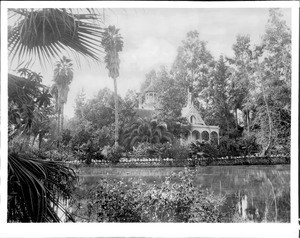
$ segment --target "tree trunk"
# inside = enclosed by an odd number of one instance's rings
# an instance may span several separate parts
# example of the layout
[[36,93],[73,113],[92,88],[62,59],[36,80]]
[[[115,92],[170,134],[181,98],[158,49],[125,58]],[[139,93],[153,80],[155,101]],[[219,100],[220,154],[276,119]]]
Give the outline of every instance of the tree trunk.
[[62,103],[61,108],[61,123],[60,132],[64,131],[63,130],[64,120],[64,103]]
[[115,147],[119,146],[118,145],[118,136],[119,138],[118,131],[119,131],[118,124],[119,119],[118,110],[118,105],[117,88],[117,82],[116,77],[113,78],[114,82],[114,92],[115,108]]
[[258,67],[259,77],[260,79],[262,91],[264,102],[266,106],[266,111],[268,118],[269,134],[268,139],[268,143],[266,147],[264,149],[263,147],[262,156],[265,156],[268,152],[271,146],[272,142],[272,132],[273,130],[272,125],[272,121],[271,114],[269,108],[268,102],[267,101],[267,97],[265,91],[265,89],[263,81],[261,74],[261,71],[259,65]]
[[59,148],[60,134],[60,129],[61,121],[60,123],[61,113],[61,107],[62,106],[58,105],[58,109],[57,124],[57,148]]
[[262,155],[265,156],[268,152],[271,146],[272,142],[272,120],[268,104],[267,99],[266,97],[263,82],[262,85],[262,89],[264,101],[266,105],[266,111],[268,118],[269,134],[268,138],[268,142],[267,146],[263,149]]

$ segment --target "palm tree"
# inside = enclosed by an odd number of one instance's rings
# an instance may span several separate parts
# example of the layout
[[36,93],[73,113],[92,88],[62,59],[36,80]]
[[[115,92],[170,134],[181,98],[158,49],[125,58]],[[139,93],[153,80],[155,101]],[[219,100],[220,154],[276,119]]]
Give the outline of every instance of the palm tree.
[[109,71],[109,77],[113,78],[114,82],[114,90],[115,112],[115,147],[119,146],[118,145],[119,132],[118,131],[119,128],[118,123],[119,118],[118,117],[118,107],[117,86],[117,80],[116,80],[119,75],[119,66],[120,62],[118,53],[123,50],[123,43],[122,38],[119,33],[119,29],[115,28],[115,26],[109,26],[109,27],[105,29],[105,31],[103,35],[102,44],[106,53],[105,58],[106,67]]
[[56,67],[54,70],[54,84],[52,87],[52,92],[55,97],[56,102],[57,114],[57,135],[59,139],[61,135],[61,131],[63,130],[64,112],[64,105],[67,101],[68,94],[69,90],[69,86],[73,79],[73,70],[71,60],[63,56],[63,58],[58,61],[57,60]]
[[24,151],[24,149],[15,147],[13,143],[17,135],[37,133],[42,137],[44,132],[39,122],[42,118],[47,119],[48,110],[51,110],[50,99],[51,95],[48,92],[48,88],[41,83],[41,76],[27,69],[22,69],[18,71],[21,73],[21,77],[9,74],[8,81],[8,99],[9,133],[8,174],[8,222],[59,222],[60,220],[55,210],[58,208],[63,211],[66,215],[72,219],[62,205],[59,199],[69,197],[76,178],[73,170],[62,164],[45,160],[39,153],[35,154],[29,151]]
[[166,124],[162,122],[158,122],[157,120],[150,120],[140,119],[128,126],[125,130],[122,142],[123,145],[128,148],[131,148],[140,142],[147,142],[153,144],[157,143],[172,142],[173,138],[173,135],[167,130],[167,126]]
[[[9,26],[8,35],[8,44],[9,60],[12,65],[16,58],[18,61],[19,67],[39,62],[43,65],[65,54],[66,50],[74,55],[77,62],[80,60],[79,56],[97,61],[102,50],[101,43],[103,31],[99,24],[95,24],[94,20],[101,21],[101,15],[92,9],[85,9],[83,14],[78,10],[62,8],[53,8],[49,9],[9,9],[10,17],[16,18],[16,25]],[[57,162],[44,161],[40,156],[33,157],[31,153],[24,154],[16,153],[10,149],[8,159],[9,170],[8,173],[8,220],[20,222],[42,222],[49,221],[56,222],[60,220],[53,208],[58,207],[63,208],[57,198],[62,195],[66,197],[70,194],[70,190],[74,180],[74,174],[71,169]],[[12,132],[22,132],[30,129],[32,124],[33,116],[33,108],[42,106],[50,101],[46,90],[40,90],[39,81],[35,80],[37,77],[33,74],[32,80],[10,74],[9,73],[8,78],[9,90],[8,88],[9,100],[9,126]],[[15,133],[11,133],[10,139],[13,140]],[[48,100],[41,100],[38,98],[44,98]],[[37,91],[40,91],[37,96]]]

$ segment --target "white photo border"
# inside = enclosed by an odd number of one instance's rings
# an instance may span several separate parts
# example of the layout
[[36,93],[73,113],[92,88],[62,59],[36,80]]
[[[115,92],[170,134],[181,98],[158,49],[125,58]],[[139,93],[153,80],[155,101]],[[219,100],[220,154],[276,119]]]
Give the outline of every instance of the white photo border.
[[[75,2],[67,1],[44,1],[18,1],[5,2],[1,2],[1,105],[1,173],[0,228],[0,237],[204,237],[265,237],[276,238],[299,237],[298,224],[298,123],[299,63],[299,5],[298,1],[234,2],[145,2],[133,1],[129,2],[125,1],[79,1]],[[287,224],[230,224],[179,224],[161,223],[157,224],[99,223],[92,223],[88,224],[80,223],[73,224],[69,223],[65,224],[10,224],[6,223],[7,193],[7,111],[7,75],[8,71],[7,56],[7,8],[50,8],[54,6],[57,7],[70,7],[75,8],[83,7],[106,8],[272,8],[276,7],[281,8],[290,8],[292,11],[292,117],[291,140],[292,140],[291,159],[291,223]]]

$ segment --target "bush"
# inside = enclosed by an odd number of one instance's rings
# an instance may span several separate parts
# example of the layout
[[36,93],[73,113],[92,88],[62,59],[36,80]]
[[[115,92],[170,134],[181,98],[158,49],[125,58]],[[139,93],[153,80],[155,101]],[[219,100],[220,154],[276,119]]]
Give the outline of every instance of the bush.
[[76,160],[77,157],[71,153],[67,152],[69,151],[59,150],[61,151],[55,150],[50,150],[48,151],[40,152],[40,156],[44,158],[50,159],[52,161],[59,161],[63,162]]
[[105,146],[102,151],[101,153],[104,157],[106,160],[110,161],[115,164],[119,162],[121,157],[122,157],[122,153],[124,152],[124,148],[120,146],[114,147],[116,146]]
[[188,154],[189,152],[187,147],[183,145],[182,144],[181,146],[179,142],[175,142],[174,144],[168,143],[162,143],[152,144],[145,142],[143,143],[139,143],[137,147],[132,150],[131,156],[135,158],[159,158],[163,159],[168,158],[172,158],[176,161],[181,161],[182,159],[186,159],[188,158]]
[[168,156],[168,151],[166,150],[172,146],[168,143],[160,144],[162,143],[153,144],[146,142],[142,142],[144,143],[139,143],[137,147],[134,147],[132,152],[130,154],[131,157],[136,158],[167,158]]
[[175,142],[169,150],[169,156],[174,159],[175,164],[180,164],[187,160],[189,157],[189,148],[187,146],[183,145],[182,146],[179,142]]
[[[88,197],[88,201],[83,205],[81,209],[77,210],[75,215],[83,217],[84,215],[88,221],[107,222],[221,222],[226,219],[222,215],[221,208],[224,204],[225,198],[217,196],[206,190],[201,190],[195,186],[194,181],[195,171],[189,170],[185,170],[184,172],[174,173],[169,176],[160,184],[148,184],[140,180],[132,180],[128,182],[131,184],[126,184],[122,181],[110,181],[103,179],[85,195],[84,200]],[[74,207],[79,206],[73,203]]]
[[72,139],[71,131],[69,129],[65,129],[64,131],[63,129],[62,136],[62,145],[67,146]]
[[191,143],[189,149],[190,147],[190,156],[194,158],[211,158],[218,157],[218,150],[215,148],[210,144],[206,142],[201,142],[197,141]]

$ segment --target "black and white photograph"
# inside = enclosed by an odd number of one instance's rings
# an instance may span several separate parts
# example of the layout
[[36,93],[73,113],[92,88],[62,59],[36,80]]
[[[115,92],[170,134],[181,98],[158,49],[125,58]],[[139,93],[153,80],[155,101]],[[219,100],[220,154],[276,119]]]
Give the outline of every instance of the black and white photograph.
[[[87,227],[88,234],[116,237],[126,225],[125,237],[132,236],[134,227],[138,229],[137,236],[154,237],[162,229],[162,237],[201,237],[248,237],[279,237],[286,229],[286,237],[298,237],[298,86],[298,73],[299,35],[295,36],[295,24],[299,24],[299,9],[295,3],[272,2],[251,4],[215,3],[205,5],[195,2],[185,4],[167,3],[139,4],[135,1],[124,3],[45,2],[6,3],[1,11],[2,53],[1,104],[1,222],[7,223],[2,235],[7,238],[10,227],[32,223],[46,228],[48,223],[58,223],[77,236],[84,233],[79,227],[92,225],[100,233],[94,233]],[[14,230],[14,237],[23,235]],[[30,237],[30,231],[26,231],[24,237]],[[106,228],[112,223],[117,228]]]

